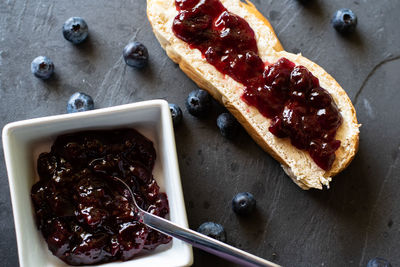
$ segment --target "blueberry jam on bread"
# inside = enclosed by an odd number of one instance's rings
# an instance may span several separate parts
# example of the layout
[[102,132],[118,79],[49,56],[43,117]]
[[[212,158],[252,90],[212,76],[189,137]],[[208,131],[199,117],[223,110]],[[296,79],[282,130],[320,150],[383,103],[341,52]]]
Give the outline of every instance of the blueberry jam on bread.
[[284,50],[269,22],[250,1],[232,0],[147,0],[147,13],[155,35],[170,58],[201,88],[207,91],[218,101],[225,106],[255,141],[274,158],[280,162],[283,169],[295,183],[303,189],[328,187],[333,177],[348,166],[357,152],[359,140],[359,128],[354,107],[343,88],[321,67],[299,54],[292,54]]
[[190,0],[176,0],[176,6],[179,12],[174,21],[172,28],[177,37],[189,44],[191,48],[199,49],[208,62],[218,70],[244,85],[245,89],[242,98],[247,104],[254,106],[265,116],[273,121],[269,129],[274,135],[281,138],[289,137],[293,146],[307,151],[318,166],[325,170],[329,170],[335,159],[335,152],[340,146],[340,141],[335,140],[336,131],[341,124],[342,118],[334,101],[324,89],[320,87],[318,79],[310,73],[308,69],[302,66],[297,66],[286,58],[282,58],[274,64],[264,63],[258,55],[258,50],[254,32],[244,19],[227,11],[219,0],[196,1]]

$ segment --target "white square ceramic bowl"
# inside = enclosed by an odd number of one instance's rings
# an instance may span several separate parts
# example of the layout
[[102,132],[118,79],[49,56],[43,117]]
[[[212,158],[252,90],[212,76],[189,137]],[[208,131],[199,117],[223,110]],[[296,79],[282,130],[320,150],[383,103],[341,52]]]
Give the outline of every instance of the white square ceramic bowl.
[[[168,196],[170,209],[170,220],[184,227],[188,227],[176,153],[174,134],[170,112],[167,101],[162,100],[152,100],[143,102],[84,112],[46,117],[11,123],[4,127],[2,136],[9,181],[19,255],[20,267],[35,266],[45,267],[50,266],[68,266],[56,257],[48,250],[47,245],[35,224],[33,206],[30,197],[31,186],[39,179],[36,170],[36,159],[41,152],[50,151],[50,146],[57,136],[65,133],[91,129],[108,129],[122,127],[132,127],[153,141],[157,156],[153,174],[162,191],[166,192]],[[117,262],[100,265],[109,267],[140,266],[172,266],[187,266],[192,264],[193,258],[191,246],[174,238],[170,244],[161,246],[151,252],[126,262]]]

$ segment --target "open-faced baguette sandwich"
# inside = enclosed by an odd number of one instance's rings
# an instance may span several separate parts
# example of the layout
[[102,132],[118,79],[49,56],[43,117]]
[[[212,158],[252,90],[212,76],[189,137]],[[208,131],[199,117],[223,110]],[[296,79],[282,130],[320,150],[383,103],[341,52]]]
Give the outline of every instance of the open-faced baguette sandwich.
[[355,111],[350,99],[338,83],[322,68],[299,54],[292,54],[284,51],[270,24],[250,2],[244,3],[239,0],[147,0],[147,13],[155,35],[171,59],[200,87],[206,90],[232,113],[257,143],[281,163],[284,170],[298,186],[304,189],[328,187],[332,177],[347,167],[354,157],[358,149],[359,129]]

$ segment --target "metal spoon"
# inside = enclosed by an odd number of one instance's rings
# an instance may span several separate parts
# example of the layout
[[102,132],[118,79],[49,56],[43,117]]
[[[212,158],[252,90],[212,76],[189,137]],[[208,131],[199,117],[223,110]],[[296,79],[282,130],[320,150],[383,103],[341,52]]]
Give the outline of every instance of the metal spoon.
[[134,204],[138,211],[138,215],[141,222],[149,227],[172,237],[174,237],[190,244],[195,247],[235,263],[245,266],[258,266],[279,267],[281,266],[271,262],[219,241],[189,229],[180,226],[165,219],[152,214],[145,211],[138,206],[130,187],[123,181],[117,177],[113,177],[114,180],[119,182],[127,188],[132,198]]

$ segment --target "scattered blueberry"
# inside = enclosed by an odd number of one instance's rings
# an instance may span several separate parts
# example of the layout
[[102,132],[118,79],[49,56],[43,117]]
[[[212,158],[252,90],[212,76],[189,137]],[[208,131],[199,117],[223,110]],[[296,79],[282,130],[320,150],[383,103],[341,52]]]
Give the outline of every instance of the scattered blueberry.
[[63,26],[63,35],[65,39],[75,44],[79,44],[86,40],[86,39],[88,35],[88,26],[84,19],[83,19],[79,17],[72,17],[65,21],[65,22]]
[[236,135],[238,127],[238,123],[236,119],[229,113],[223,113],[219,115],[217,119],[217,125],[220,131],[223,136],[228,138],[232,138]]
[[179,106],[175,104],[170,103],[169,106],[173,122],[173,124],[175,127],[179,125],[181,123],[182,119],[182,112]]
[[381,258],[377,257],[372,259],[367,263],[367,267],[392,267],[392,266],[389,261],[386,261],[388,260]]
[[37,77],[43,79],[48,79],[54,72],[54,65],[51,59],[48,58],[44,56],[39,56],[34,59],[31,64],[31,72]]
[[94,108],[94,103],[92,97],[84,93],[78,92],[76,93],[75,93],[69,98],[67,106],[67,112],[70,113],[80,112],[84,111],[93,110]]
[[349,9],[341,9],[337,11],[336,11],[331,21],[331,23],[336,30],[341,33],[349,33],[354,31],[357,25],[357,17],[353,11]]
[[226,240],[226,234],[224,229],[222,225],[212,222],[206,222],[202,224],[201,224],[197,230],[200,233],[220,241],[223,242],[227,241]]
[[125,47],[123,51],[123,56],[126,63],[128,65],[132,67],[138,68],[142,68],[147,65],[149,57],[149,54],[147,49],[142,43],[138,42],[132,42],[125,46]]
[[254,197],[251,193],[245,192],[237,194],[233,199],[232,202],[232,207],[235,213],[239,215],[248,215],[254,210],[256,205],[256,201]]
[[187,110],[188,110],[190,114],[196,117],[205,117],[210,109],[211,109],[211,97],[208,92],[200,89],[197,89],[189,93],[186,103]]

